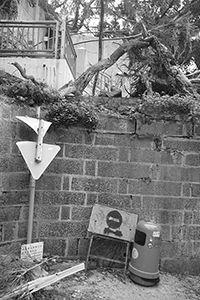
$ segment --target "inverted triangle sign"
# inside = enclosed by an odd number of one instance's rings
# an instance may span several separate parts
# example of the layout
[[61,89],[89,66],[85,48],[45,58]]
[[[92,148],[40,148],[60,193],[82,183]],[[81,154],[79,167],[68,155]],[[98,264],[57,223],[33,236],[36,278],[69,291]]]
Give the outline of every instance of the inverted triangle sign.
[[22,141],[23,142],[18,142],[16,143],[28,167],[32,175],[35,180],[39,179],[40,177],[51,162],[59,151],[60,150],[60,146],[47,144],[42,144],[43,150],[43,154],[44,152],[43,158],[41,162],[35,162],[35,160],[36,142]]

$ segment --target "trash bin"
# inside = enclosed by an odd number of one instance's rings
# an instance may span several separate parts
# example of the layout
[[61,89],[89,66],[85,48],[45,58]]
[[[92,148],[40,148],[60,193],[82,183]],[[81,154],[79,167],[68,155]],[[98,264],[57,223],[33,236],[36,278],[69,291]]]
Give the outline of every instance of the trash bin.
[[157,224],[150,222],[141,221],[137,224],[134,240],[134,245],[133,245],[131,261],[129,264],[129,275],[132,280],[137,283],[141,285],[148,286],[156,285],[159,281],[159,263],[160,255],[161,237],[161,233],[160,228]]

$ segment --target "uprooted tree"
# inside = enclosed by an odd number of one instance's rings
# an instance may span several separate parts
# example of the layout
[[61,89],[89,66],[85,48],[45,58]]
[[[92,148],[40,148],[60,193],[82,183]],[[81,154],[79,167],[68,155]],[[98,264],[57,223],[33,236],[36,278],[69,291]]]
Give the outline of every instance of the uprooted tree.
[[[82,97],[84,90],[96,73],[109,68],[113,65],[125,54],[127,58],[126,70],[126,75],[129,79],[131,87],[129,93],[131,97],[137,97],[136,105],[128,109],[120,110],[120,114],[132,119],[140,117],[146,122],[156,118],[171,119],[175,120],[177,113],[187,114],[188,120],[194,121],[200,112],[200,78],[198,78],[200,71],[197,70],[192,73],[186,73],[184,67],[188,65],[192,58],[192,40],[190,32],[197,33],[197,27],[192,31],[191,29],[194,24],[194,11],[196,6],[199,10],[200,4],[199,0],[189,1],[174,14],[172,18],[166,22],[152,26],[148,29],[143,19],[136,14],[137,20],[137,34],[123,37],[123,41],[115,51],[107,58],[102,60],[90,67],[74,81],[66,84],[58,91],[53,90],[41,83],[36,81],[35,78],[26,75],[26,71],[21,68],[17,63],[14,64],[21,74],[26,80],[22,81],[2,72],[0,80],[1,86],[1,91],[14,99],[21,104],[26,104],[31,106],[38,105],[45,105],[48,111],[46,117],[56,125],[62,125],[67,126],[78,123],[82,123],[85,127],[94,129],[97,121],[95,113],[98,109],[103,110],[98,105],[98,101],[87,100]],[[172,0],[161,14],[160,18],[162,21],[176,1]],[[170,32],[172,36],[172,43],[169,42],[169,37],[165,42],[165,37],[170,36]],[[144,108],[148,109],[149,115],[145,114]],[[157,111],[159,116],[155,117],[155,111]]]

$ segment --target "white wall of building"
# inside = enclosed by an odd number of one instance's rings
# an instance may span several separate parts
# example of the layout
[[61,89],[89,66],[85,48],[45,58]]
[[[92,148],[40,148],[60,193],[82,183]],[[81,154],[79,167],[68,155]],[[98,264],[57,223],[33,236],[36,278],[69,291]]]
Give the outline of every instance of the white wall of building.
[[28,0],[19,0],[18,11],[18,15],[17,20],[25,21],[40,20],[45,20],[45,16],[44,12],[38,5],[38,1],[36,1],[36,5],[33,7],[30,5]]
[[58,89],[71,80],[75,80],[68,65],[65,59],[54,59],[40,58],[18,57],[0,57],[0,63],[1,69],[20,78],[22,78],[19,72],[11,63],[13,62],[17,62],[25,69],[28,76],[31,75],[35,77],[35,79],[44,83],[53,88]]
[[[77,77],[90,66],[96,64],[98,61],[98,39],[91,35],[87,34],[82,34],[78,35],[72,36],[72,38],[77,55]],[[106,70],[105,73],[111,77],[113,84],[113,86],[119,87],[125,83],[123,82],[122,81],[122,77],[121,77],[116,74],[121,74],[124,69],[125,71],[125,69],[122,65],[125,63],[126,59],[126,55],[123,55],[114,65]],[[114,40],[110,39],[103,42],[103,59],[105,59],[109,57],[119,46],[122,42],[121,40]],[[89,41],[96,39],[96,41],[92,42]],[[79,44],[75,45],[77,44],[75,43],[81,43]]]

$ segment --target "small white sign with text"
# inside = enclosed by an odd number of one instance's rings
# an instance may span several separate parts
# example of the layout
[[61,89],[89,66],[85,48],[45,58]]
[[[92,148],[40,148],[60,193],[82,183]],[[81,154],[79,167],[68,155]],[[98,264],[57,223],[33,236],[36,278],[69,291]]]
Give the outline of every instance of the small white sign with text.
[[34,260],[41,261],[43,257],[43,247],[44,243],[42,242],[35,242],[37,243],[26,244],[22,245],[21,248],[21,259],[25,261],[32,261]]

